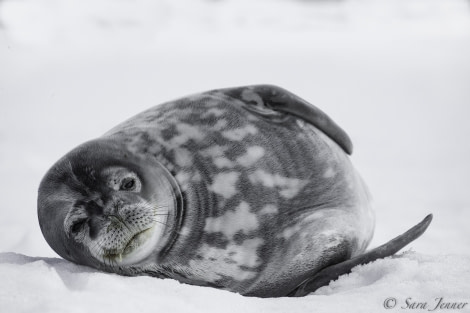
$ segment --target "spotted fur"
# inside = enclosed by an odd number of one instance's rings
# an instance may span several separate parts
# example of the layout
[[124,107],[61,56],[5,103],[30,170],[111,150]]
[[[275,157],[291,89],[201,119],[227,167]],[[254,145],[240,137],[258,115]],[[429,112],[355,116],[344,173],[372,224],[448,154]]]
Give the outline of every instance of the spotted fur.
[[266,296],[281,296],[296,288],[307,273],[314,273],[328,265],[341,262],[364,251],[372,236],[374,221],[367,189],[353,167],[347,155],[349,144],[342,133],[322,118],[318,124],[286,111],[276,109],[281,100],[289,107],[294,96],[279,88],[270,86],[254,86],[212,91],[194,95],[157,106],[139,114],[116,127],[96,141],[118,142],[122,150],[141,159],[154,160],[168,170],[180,189],[184,213],[170,249],[162,256],[149,263],[111,269],[124,274],[147,274],[174,278],[183,282],[222,288],[247,295]]

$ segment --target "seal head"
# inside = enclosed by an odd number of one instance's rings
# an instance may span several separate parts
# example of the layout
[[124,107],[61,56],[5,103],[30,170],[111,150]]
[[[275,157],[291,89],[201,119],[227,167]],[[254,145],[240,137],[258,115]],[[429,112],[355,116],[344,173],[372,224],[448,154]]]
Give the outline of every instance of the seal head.
[[125,268],[130,265],[143,266],[150,258],[154,261],[163,257],[166,249],[173,241],[182,210],[180,190],[174,179],[162,165],[154,159],[145,159],[126,150],[116,141],[109,138],[93,140],[78,147],[59,160],[48,172],[40,184],[38,202],[38,216],[42,232],[49,245],[60,255],[70,261],[114,272],[116,267]]

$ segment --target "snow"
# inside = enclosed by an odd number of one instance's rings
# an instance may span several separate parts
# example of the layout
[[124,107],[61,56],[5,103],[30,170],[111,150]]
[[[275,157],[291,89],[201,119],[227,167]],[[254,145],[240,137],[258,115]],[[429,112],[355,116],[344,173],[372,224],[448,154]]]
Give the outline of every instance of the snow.
[[[9,252],[0,254],[0,274],[3,286],[0,290],[0,302],[7,312],[95,312],[233,312],[352,312],[383,312],[385,299],[394,297],[397,301],[397,308],[406,307],[406,300],[410,298],[412,302],[427,302],[430,310],[435,307],[436,298],[443,297],[445,302],[470,302],[468,298],[468,281],[470,277],[468,266],[470,259],[469,255],[428,256],[412,253],[393,258],[380,260],[368,265],[356,267],[351,274],[343,276],[326,287],[321,288],[313,295],[301,298],[274,298],[266,299],[241,296],[237,294],[207,287],[197,287],[181,284],[173,280],[161,280],[149,277],[126,277],[99,272],[90,268],[79,266],[58,258],[30,257]],[[468,312],[468,305],[458,312]]]
[[[0,4],[0,178],[0,312],[57,312],[110,311],[239,312],[375,312],[383,310],[385,298],[396,297],[399,306],[406,306],[406,298],[432,305],[439,296],[451,302],[469,302],[470,278],[470,199],[468,195],[470,171],[470,125],[467,120],[470,115],[470,5],[465,0],[347,0],[343,1],[235,0],[214,1],[86,0],[3,0]],[[123,120],[153,105],[198,91],[253,83],[271,83],[284,87],[321,108],[349,133],[355,145],[353,161],[374,195],[377,219],[373,248],[401,233],[430,213],[434,213],[434,219],[426,234],[410,245],[412,252],[361,266],[310,296],[297,299],[256,299],[214,289],[184,285],[175,281],[141,277],[122,277],[75,265],[61,259],[50,249],[40,233],[36,213],[37,188],[44,173],[58,158],[77,145],[102,134]],[[455,311],[470,311],[465,307]]]

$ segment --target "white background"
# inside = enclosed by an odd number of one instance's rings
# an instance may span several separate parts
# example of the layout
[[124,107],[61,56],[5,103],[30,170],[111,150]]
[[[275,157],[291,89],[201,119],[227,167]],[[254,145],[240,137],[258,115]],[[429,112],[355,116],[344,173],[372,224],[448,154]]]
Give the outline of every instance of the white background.
[[[108,309],[126,311],[122,298],[103,293],[122,284],[122,293],[137,296],[144,312],[164,303],[168,310],[217,311],[219,302],[208,304],[215,298],[234,303],[223,308],[230,311],[341,311],[344,304],[351,311],[367,308],[372,311],[383,310],[382,301],[397,292],[402,304],[408,296],[431,302],[439,295],[467,302],[462,291],[469,290],[470,228],[470,122],[470,3],[463,0],[353,0],[337,1],[241,0],[219,1],[81,0],[5,0],[0,2],[0,250],[0,278],[9,279],[10,288],[0,282],[0,298],[14,311],[59,311],[76,302],[76,310],[112,302]],[[410,246],[415,253],[365,266],[315,295],[301,299],[283,299],[262,301],[214,290],[147,278],[125,278],[96,273],[47,257],[57,257],[41,236],[36,215],[37,188],[43,175],[56,160],[78,144],[99,136],[123,120],[153,105],[189,94],[210,89],[261,83],[278,84],[321,108],[349,133],[356,145],[352,158],[374,195],[377,219],[373,248],[401,233],[432,212],[435,218],[427,232]],[[81,291],[97,301],[83,302],[69,285],[86,280]],[[57,291],[63,292],[62,301],[48,297]]]

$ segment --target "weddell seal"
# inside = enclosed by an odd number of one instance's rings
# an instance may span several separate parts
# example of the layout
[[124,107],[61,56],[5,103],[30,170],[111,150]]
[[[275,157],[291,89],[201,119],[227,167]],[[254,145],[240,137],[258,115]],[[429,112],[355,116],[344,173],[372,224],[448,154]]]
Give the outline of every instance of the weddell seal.
[[72,262],[123,275],[148,275],[164,278],[172,278],[185,283],[220,288],[249,296],[272,297],[305,295],[350,271],[352,267],[391,255],[422,234],[431,221],[431,215],[407,232],[384,245],[364,253],[374,231],[374,217],[367,188],[353,167],[348,156],[352,151],[352,144],[346,133],[321,111],[288,91],[275,86],[261,85],[215,90],[190,96],[154,107],[126,121],[100,137],[80,145],[60,159],[46,174],[39,187],[38,214],[42,232],[49,245],[62,257]]

